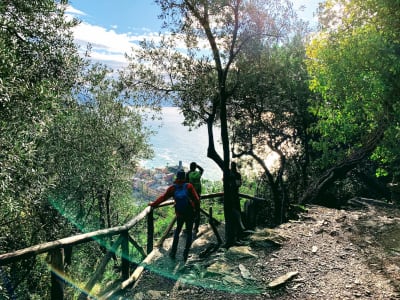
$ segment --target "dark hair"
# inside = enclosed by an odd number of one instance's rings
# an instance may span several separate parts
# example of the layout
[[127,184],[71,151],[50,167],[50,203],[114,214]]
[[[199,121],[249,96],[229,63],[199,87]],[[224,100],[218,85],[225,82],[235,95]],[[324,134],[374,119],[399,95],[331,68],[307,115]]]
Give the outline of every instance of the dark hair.
[[195,170],[197,166],[196,162],[191,162],[190,165],[190,170],[193,171]]
[[177,179],[180,180],[184,180],[185,178],[185,172],[182,170],[178,170],[177,174],[176,175]]

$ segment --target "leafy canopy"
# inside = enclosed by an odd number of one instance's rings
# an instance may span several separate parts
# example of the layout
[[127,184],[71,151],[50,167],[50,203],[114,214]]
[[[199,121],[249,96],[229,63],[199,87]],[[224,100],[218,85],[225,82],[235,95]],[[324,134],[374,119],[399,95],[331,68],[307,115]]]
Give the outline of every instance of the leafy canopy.
[[[321,166],[329,166],[335,161],[344,157],[352,151],[363,145],[368,134],[379,128],[383,128],[397,126],[399,119],[399,95],[400,49],[399,14],[400,2],[386,0],[382,1],[374,0],[365,1],[357,0],[328,0],[320,12],[321,30],[314,37],[308,47],[308,69],[312,78],[310,84],[311,89],[321,94],[322,98],[311,103],[313,112],[319,119],[318,125],[313,129],[321,135],[321,141],[314,141],[313,146],[322,153]],[[390,149],[385,145],[386,151],[392,151],[396,149]]]

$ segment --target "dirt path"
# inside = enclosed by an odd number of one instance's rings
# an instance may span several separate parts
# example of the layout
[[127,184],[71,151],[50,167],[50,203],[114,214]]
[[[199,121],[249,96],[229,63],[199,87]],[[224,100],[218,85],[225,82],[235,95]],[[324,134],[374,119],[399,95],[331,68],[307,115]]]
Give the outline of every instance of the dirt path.
[[[205,259],[200,259],[199,255],[212,243],[216,243],[216,239],[208,225],[202,226],[200,235],[193,244],[192,252],[187,263],[183,263],[181,256],[182,250],[178,251],[176,260],[172,260],[167,256],[172,238],[167,239],[153,262],[144,273],[135,287],[127,292],[123,299],[149,299],[229,299],[233,300],[262,299],[400,299],[400,212],[396,209],[372,205],[367,201],[363,201],[367,205],[343,210],[338,210],[310,205],[308,213],[302,215],[299,220],[284,224],[273,230],[282,240],[281,246],[276,246],[272,243],[257,246],[248,241],[251,256],[246,258],[231,257],[222,248]],[[275,289],[269,288],[268,284],[275,279],[290,272],[293,277]],[[223,227],[219,226],[219,231],[223,236]],[[182,236],[181,245],[186,237]],[[353,204],[361,204],[355,200]],[[212,268],[218,269],[215,273]]]

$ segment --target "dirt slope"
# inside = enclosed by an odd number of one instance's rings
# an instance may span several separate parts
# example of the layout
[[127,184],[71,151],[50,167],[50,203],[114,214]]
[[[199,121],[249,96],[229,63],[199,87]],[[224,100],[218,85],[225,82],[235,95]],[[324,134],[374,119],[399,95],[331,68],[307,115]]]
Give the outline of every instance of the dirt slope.
[[[352,207],[346,209],[338,210],[315,206],[308,207],[308,212],[300,216],[299,220],[284,224],[273,231],[281,237],[281,246],[272,244],[255,245],[247,240],[252,256],[245,258],[230,257],[223,248],[200,260],[199,255],[217,240],[208,225],[202,225],[201,234],[195,241],[188,262],[184,264],[181,257],[182,249],[178,251],[176,260],[172,260],[167,256],[172,238],[167,239],[155,259],[132,289],[129,289],[121,299],[232,299],[400,299],[400,211],[369,199],[355,200]],[[290,272],[294,276],[276,288],[269,288],[268,284],[275,279]],[[220,273],[211,271],[212,267],[219,269]],[[223,236],[223,226],[219,226],[219,231]],[[184,242],[185,236],[181,236],[181,246]]]

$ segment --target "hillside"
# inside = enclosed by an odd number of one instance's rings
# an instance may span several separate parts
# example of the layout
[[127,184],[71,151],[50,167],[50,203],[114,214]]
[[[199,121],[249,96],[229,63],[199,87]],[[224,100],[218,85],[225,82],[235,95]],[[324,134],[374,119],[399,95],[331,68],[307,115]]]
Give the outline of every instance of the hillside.
[[[182,250],[177,252],[177,260],[172,260],[167,256],[172,238],[166,240],[153,261],[133,288],[128,290],[121,299],[226,299],[236,300],[253,299],[400,299],[400,211],[392,206],[376,201],[365,199],[353,199],[350,206],[345,209],[339,210],[316,206],[310,206],[307,213],[301,215],[298,221],[292,221],[272,230],[260,229],[248,237],[243,246],[233,247],[228,251],[221,249],[204,258],[205,252],[216,240],[208,225],[203,225],[199,236],[194,243],[190,258],[185,265],[181,257]],[[271,282],[284,275],[289,277],[281,283],[277,282],[277,287],[268,287]],[[223,224],[218,231],[223,234]],[[183,235],[179,244],[183,244]]]

